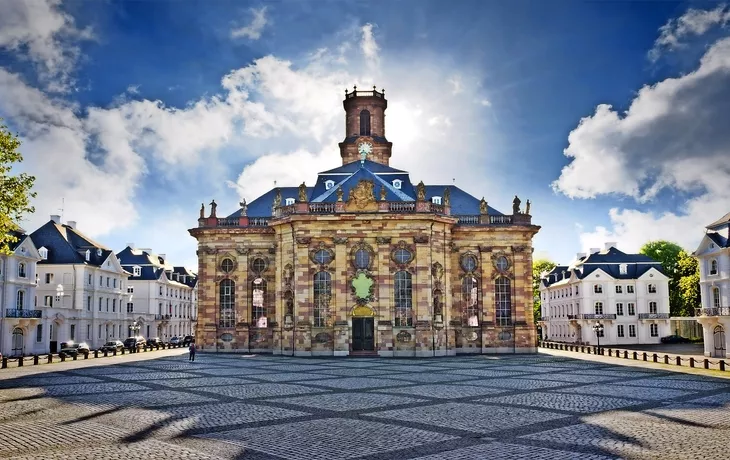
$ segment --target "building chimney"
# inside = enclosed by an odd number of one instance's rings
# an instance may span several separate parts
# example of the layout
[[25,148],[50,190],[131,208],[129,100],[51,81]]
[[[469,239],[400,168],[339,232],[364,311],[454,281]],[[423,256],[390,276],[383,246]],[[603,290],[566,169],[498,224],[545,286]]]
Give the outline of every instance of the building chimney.
[[578,253],[577,256],[578,254],[578,258],[583,258],[587,256],[587,254],[585,253]]
[[166,261],[166,254],[159,254],[159,257],[164,260]]
[[53,222],[57,224],[59,224],[61,223],[61,219],[60,215],[51,215],[50,217]]
[[76,229],[77,223],[76,221],[67,221],[67,226],[71,227],[72,229]]
[[134,243],[127,243],[127,247],[128,247],[133,250],[135,249],[135,247]]
[[606,242],[604,245],[604,250],[607,251],[611,249],[612,247],[616,247],[617,243],[615,242]]
[[594,254],[600,252],[600,248],[590,248],[590,254]]

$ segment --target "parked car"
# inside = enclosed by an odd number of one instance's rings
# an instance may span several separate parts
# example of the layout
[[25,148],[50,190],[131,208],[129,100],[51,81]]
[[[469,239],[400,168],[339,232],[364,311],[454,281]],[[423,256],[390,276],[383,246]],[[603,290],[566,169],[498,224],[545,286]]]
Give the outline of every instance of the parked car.
[[112,352],[115,350],[119,353],[121,352],[124,347],[124,343],[118,340],[113,340],[115,341],[109,341],[104,344],[100,349],[100,351],[105,352],[103,351]]
[[158,337],[154,337],[147,340],[147,346],[152,347],[159,349],[163,344],[162,340]]
[[689,339],[676,334],[668,336],[661,338],[661,342],[664,343],[668,344],[683,343],[689,343],[692,341]]
[[174,336],[170,339],[169,343],[172,345],[176,345],[180,344],[180,338],[176,336]]
[[61,347],[59,355],[74,357],[78,356],[80,354],[88,354],[91,350],[86,342],[76,343],[71,341],[61,343]]
[[192,335],[186,335],[183,339],[183,344],[184,346],[188,346],[193,342],[194,338]]
[[125,340],[123,344],[125,348],[129,349],[136,348],[142,348],[146,345],[146,340],[141,336],[138,336],[134,337],[130,337],[126,339]]

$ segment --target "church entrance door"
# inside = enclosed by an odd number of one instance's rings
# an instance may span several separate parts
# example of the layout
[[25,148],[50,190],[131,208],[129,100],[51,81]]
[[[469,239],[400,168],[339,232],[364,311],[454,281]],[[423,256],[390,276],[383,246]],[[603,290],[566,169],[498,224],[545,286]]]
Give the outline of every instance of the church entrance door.
[[354,317],[352,320],[353,337],[352,344],[352,352],[365,351],[374,351],[374,318],[370,317]]

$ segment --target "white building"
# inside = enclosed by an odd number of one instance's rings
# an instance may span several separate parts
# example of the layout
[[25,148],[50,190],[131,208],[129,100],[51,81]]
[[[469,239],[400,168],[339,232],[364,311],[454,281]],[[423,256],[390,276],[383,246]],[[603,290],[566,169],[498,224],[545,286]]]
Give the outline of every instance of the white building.
[[644,255],[624,253],[616,248],[614,243],[606,243],[603,251],[597,248],[591,249],[590,254],[578,254],[577,260],[568,266],[558,266],[550,272],[543,275],[540,288],[543,339],[562,342],[596,344],[597,338],[593,328],[597,323],[603,325],[603,334],[600,338],[601,345],[619,345],[660,343],[661,337],[670,335],[668,278],[662,271],[660,263]]
[[18,240],[10,245],[11,255],[0,255],[0,332],[0,352],[4,356],[15,356],[28,355],[45,351],[47,334],[41,319],[41,311],[36,308],[36,264],[42,258],[30,238],[22,232],[11,232]]
[[126,338],[130,320],[127,314],[125,305],[129,297],[126,291],[126,279],[128,274],[122,268],[113,251],[92,240],[77,230],[75,221],[61,224],[59,216],[53,215],[50,221],[32,233],[30,237],[38,249],[41,259],[38,263],[37,307],[41,312],[41,321],[44,330],[43,347],[45,352],[56,352],[61,342],[70,340],[87,342],[92,349],[102,346],[106,341]]
[[128,280],[128,292],[134,297],[127,305],[127,311],[135,318],[141,334],[148,338],[157,337],[166,342],[173,336],[194,335],[197,318],[197,275],[183,267],[176,267],[167,263],[165,254],[154,254],[151,249],[137,249],[131,242],[123,251],[119,252],[117,256],[125,270],[130,273]]
[[730,212],[720,219],[706,227],[706,232],[698,248],[693,254],[698,259],[700,275],[701,308],[696,309],[695,315],[699,323],[703,326],[704,352],[705,356],[730,358],[730,353],[727,348],[727,335],[730,330]]

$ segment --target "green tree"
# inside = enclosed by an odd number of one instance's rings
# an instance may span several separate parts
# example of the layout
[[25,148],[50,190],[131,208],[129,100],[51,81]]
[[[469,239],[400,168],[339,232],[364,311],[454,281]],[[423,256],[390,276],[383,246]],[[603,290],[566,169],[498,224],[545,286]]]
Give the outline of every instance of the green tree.
[[684,250],[679,253],[677,265],[678,285],[678,290],[680,301],[678,312],[679,316],[694,316],[694,308],[701,306],[700,289],[700,282],[699,265],[697,260]]
[[688,316],[687,306],[681,294],[680,285],[680,280],[682,277],[678,264],[682,253],[687,253],[677,244],[669,241],[661,240],[646,243],[640,248],[640,253],[645,255],[661,263],[662,267],[669,278],[669,287],[670,315],[675,316]]
[[18,240],[11,232],[19,228],[17,224],[25,214],[34,212],[34,208],[30,204],[30,199],[35,197],[36,193],[31,191],[35,178],[25,173],[11,175],[13,164],[22,162],[23,158],[19,150],[21,143],[18,137],[9,132],[5,125],[0,124],[0,253],[10,254],[10,245]]
[[558,265],[553,262],[543,259],[533,260],[532,272],[533,278],[533,290],[534,304],[533,308],[534,318],[536,322],[540,320],[541,316],[541,300],[539,291],[540,281],[540,277],[542,273],[550,271]]

